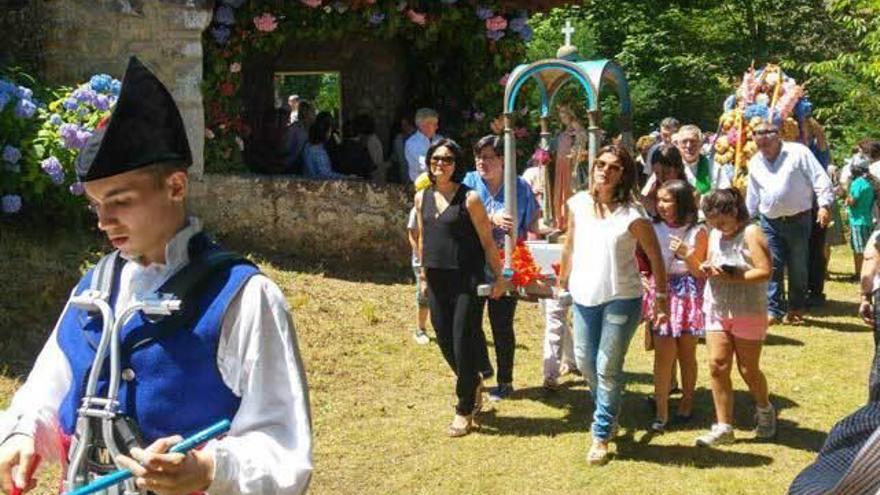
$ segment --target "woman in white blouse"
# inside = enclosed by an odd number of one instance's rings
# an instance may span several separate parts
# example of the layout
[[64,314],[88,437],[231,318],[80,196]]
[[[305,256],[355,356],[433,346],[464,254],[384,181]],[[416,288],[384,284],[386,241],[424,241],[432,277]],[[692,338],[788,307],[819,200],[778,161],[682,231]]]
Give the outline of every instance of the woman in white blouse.
[[[650,222],[636,199],[638,171],[630,155],[622,146],[610,145],[599,150],[591,171],[589,189],[576,194],[568,200],[568,232],[562,256],[560,286],[570,291],[573,297],[575,355],[578,367],[587,378],[595,406],[592,428],[593,441],[587,457],[589,464],[603,464],[607,462],[608,444],[615,431],[624,381],[623,364],[630,341],[641,319],[642,288],[635,257],[636,246],[640,245],[649,258],[657,287],[666,287],[666,275],[659,244]],[[667,320],[666,293],[658,292],[654,323],[660,324]]]

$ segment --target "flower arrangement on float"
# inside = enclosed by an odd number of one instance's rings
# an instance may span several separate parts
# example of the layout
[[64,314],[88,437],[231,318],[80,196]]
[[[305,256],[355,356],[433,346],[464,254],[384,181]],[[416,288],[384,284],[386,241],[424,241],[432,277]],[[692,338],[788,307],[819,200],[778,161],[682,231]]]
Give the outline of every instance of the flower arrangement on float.
[[753,135],[754,130],[762,120],[771,119],[779,123],[781,139],[789,141],[803,141],[812,107],[803,88],[792,78],[786,75],[778,65],[770,64],[757,71],[752,66],[744,73],[742,81],[735,94],[730,95],[724,102],[724,111],[719,120],[719,127],[714,143],[714,161],[718,167],[733,167],[733,186],[745,190],[748,173],[748,162],[758,150]]

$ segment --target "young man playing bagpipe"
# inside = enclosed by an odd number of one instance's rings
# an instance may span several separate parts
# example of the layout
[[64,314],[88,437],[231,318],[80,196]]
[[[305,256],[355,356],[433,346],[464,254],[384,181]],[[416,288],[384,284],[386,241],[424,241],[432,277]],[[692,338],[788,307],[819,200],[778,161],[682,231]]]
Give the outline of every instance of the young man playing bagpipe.
[[[108,122],[101,125],[77,159],[77,170],[102,231],[117,250],[101,260],[77,285],[26,381],[0,419],[0,487],[6,493],[34,487],[29,475],[41,458],[60,461],[65,470],[62,491],[76,490],[117,469],[131,469],[133,478],[102,491],[110,495],[150,491],[159,494],[298,494],[306,491],[312,468],[312,445],[307,387],[291,315],[280,289],[244,258],[222,249],[202,232],[198,219],[186,216],[187,168],[192,160],[183,122],[171,95],[156,77],[134,57],[126,71],[119,99]],[[227,435],[183,454],[168,451],[182,439],[224,419],[232,423]]]

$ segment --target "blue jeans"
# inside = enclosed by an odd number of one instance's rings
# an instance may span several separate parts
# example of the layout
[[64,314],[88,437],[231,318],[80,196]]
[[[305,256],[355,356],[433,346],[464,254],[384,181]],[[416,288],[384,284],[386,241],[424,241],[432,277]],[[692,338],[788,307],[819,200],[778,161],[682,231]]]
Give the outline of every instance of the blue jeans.
[[623,380],[623,365],[630,341],[641,319],[641,298],[608,301],[610,302],[594,306],[573,305],[574,341],[574,349],[577,365],[587,378],[595,407],[591,431],[594,439],[609,440],[620,406],[620,398],[625,384]]
[[[772,258],[772,276],[768,286],[768,312],[775,317],[782,317],[787,310],[802,311],[805,307],[806,292],[808,287],[810,240],[812,225],[811,216],[808,211],[785,219],[769,219],[761,215],[760,224],[767,239]],[[785,277],[786,268],[788,273],[788,308],[785,299]]]

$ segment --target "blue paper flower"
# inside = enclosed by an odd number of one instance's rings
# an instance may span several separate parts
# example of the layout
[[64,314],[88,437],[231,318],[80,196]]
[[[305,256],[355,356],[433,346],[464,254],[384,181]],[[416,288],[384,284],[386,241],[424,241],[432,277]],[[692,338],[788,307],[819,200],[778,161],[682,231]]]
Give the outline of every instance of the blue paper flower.
[[812,112],[812,104],[806,97],[802,97],[797,103],[794,109],[794,115],[798,121],[802,121],[807,118],[811,116]]
[[214,17],[214,21],[218,24],[222,25],[231,26],[235,24],[235,13],[233,8],[225,5],[222,5],[216,9]]
[[22,155],[20,150],[10,145],[4,146],[2,154],[3,160],[11,164],[15,164],[21,159]]
[[483,6],[478,6],[476,9],[476,14],[478,18],[482,20],[486,20],[494,16],[494,11],[490,8]]
[[0,200],[0,208],[4,213],[10,214],[18,212],[22,206],[21,196],[13,194],[8,194],[1,197]]
[[769,110],[767,106],[763,104],[759,103],[755,103],[746,107],[743,114],[744,118],[748,121],[755,117],[759,117],[763,119],[767,119]]
[[37,107],[32,101],[23,99],[18,102],[15,110],[15,114],[20,118],[31,118],[36,111]]
[[736,105],[736,95],[734,94],[730,94],[726,99],[723,106],[724,110],[725,111],[729,111],[734,109]]

